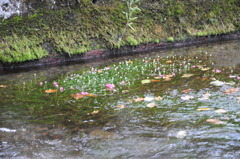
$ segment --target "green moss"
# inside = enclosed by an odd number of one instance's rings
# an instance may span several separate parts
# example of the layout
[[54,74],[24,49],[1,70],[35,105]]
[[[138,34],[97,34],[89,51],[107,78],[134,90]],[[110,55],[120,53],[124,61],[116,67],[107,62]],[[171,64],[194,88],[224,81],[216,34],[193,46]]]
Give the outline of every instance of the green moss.
[[168,36],[167,41],[172,42],[174,42],[174,38],[173,37],[169,37]]
[[[143,43],[153,42],[158,43],[172,37],[167,41],[174,41],[174,39],[180,39],[195,36],[218,35],[240,30],[240,24],[239,19],[240,11],[239,4],[237,0],[195,1],[178,1],[170,0],[164,1],[150,0],[141,0],[137,5],[142,11],[133,15],[139,18],[133,21],[134,31],[130,29],[125,33],[126,23],[126,16],[122,13],[128,9],[125,1],[113,0],[103,4],[94,5],[91,0],[82,0],[80,5],[73,9],[43,10],[45,9],[38,10],[31,15],[25,16],[16,16],[9,19],[0,21],[0,40],[1,50],[0,59],[4,62],[20,62],[42,58],[47,54],[43,50],[40,57],[34,50],[40,50],[42,42],[48,42],[52,46],[55,54],[65,54],[69,55],[76,54],[81,54],[93,49],[100,48],[119,48],[124,45],[134,46]],[[31,47],[27,45],[31,56],[23,58],[17,58],[19,50],[24,50],[25,45],[19,45],[27,40],[19,37],[27,37],[35,42]],[[13,48],[18,51],[14,51],[14,53],[5,53],[8,51],[12,52]],[[11,46],[7,39],[11,39],[12,44]],[[159,41],[153,41],[153,39],[159,39]],[[14,56],[9,56],[9,54],[14,54]],[[17,47],[11,47],[15,44]],[[36,57],[32,56],[36,53]],[[19,57],[22,57],[20,53]]]
[[200,32],[197,32],[197,36],[200,36],[198,37],[202,36],[206,36],[207,34],[207,32],[202,31],[198,31]]
[[138,41],[132,36],[128,36],[126,39],[127,43],[131,46],[135,46],[138,45]]
[[5,63],[22,62],[24,61],[40,59],[48,55],[47,51],[43,48],[41,47],[42,41],[36,37],[34,37],[28,38],[24,36],[20,37],[14,34],[13,36],[9,36],[4,38],[5,39],[0,42],[0,60],[4,62]]
[[74,54],[78,54],[88,52],[86,51],[90,50],[90,41],[83,40],[83,37],[82,37],[78,35],[74,32],[60,32],[58,36],[54,36],[54,41],[55,47],[57,52],[61,53],[65,53],[69,55],[70,56]]
[[157,44],[159,43],[159,39],[154,39],[154,43]]

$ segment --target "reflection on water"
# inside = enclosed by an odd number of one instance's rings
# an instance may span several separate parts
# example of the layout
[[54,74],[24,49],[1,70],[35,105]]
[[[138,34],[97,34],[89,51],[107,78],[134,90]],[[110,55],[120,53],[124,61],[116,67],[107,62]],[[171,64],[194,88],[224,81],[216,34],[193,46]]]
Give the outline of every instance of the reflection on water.
[[[116,116],[107,119],[108,121],[98,125],[90,124],[95,122],[94,119],[86,121],[89,125],[87,127],[81,126],[73,126],[61,123],[57,124],[43,124],[31,123],[32,117],[19,117],[17,112],[7,109],[12,106],[3,102],[2,101],[1,106],[2,111],[0,117],[0,158],[35,158],[39,159],[46,158],[67,158],[71,159],[80,158],[86,159],[105,158],[131,158],[135,159],[144,158],[150,158],[154,159],[163,158],[240,158],[240,130],[239,126],[240,122],[240,99],[239,84],[233,83],[229,76],[231,72],[223,73],[219,79],[224,81],[220,86],[214,86],[210,84],[209,78],[214,78],[210,72],[207,76],[203,73],[193,77],[182,78],[176,79],[175,83],[162,95],[162,99],[158,98],[159,95],[158,88],[169,84],[166,82],[164,84],[153,84],[145,85],[127,94],[121,95],[109,96],[109,100],[105,103],[106,107],[111,107],[119,105]],[[4,75],[0,76],[0,84],[11,81],[10,83],[22,83],[27,80],[44,77],[57,79],[60,74],[70,74],[88,68],[99,66],[107,66],[113,63],[125,60],[137,58],[164,56],[175,55],[187,55],[192,57],[201,54],[209,54],[211,63],[214,67],[219,68],[223,71],[229,69],[239,75],[238,60],[240,48],[239,41],[232,41],[219,44],[214,44],[196,47],[176,49],[150,53],[146,55],[141,54],[111,59],[100,60],[94,63],[76,64],[65,66],[46,68],[24,72]],[[93,100],[97,105],[98,98]],[[230,80],[225,82],[225,78]],[[6,97],[11,96],[7,94]],[[27,103],[20,103],[23,105]]]

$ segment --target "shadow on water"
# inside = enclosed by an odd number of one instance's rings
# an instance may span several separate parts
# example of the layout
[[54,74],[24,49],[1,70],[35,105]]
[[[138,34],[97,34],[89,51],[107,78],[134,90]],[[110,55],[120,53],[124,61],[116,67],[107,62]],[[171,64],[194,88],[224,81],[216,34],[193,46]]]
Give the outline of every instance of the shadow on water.
[[[0,121],[0,158],[67,158],[71,159],[76,158],[90,159],[95,158],[187,158],[240,158],[240,119],[240,93],[239,88],[240,72],[239,41],[231,41],[223,43],[168,50],[146,54],[138,54],[117,58],[100,60],[93,63],[75,64],[63,66],[24,71],[20,73],[11,73],[0,76],[0,90],[1,94],[0,101],[1,106]],[[106,86],[106,82],[113,85]]]

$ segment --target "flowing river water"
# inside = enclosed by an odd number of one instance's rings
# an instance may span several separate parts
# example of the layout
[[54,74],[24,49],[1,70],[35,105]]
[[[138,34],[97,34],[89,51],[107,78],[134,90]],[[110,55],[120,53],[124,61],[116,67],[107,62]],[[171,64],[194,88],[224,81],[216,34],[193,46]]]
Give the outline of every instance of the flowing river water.
[[[93,159],[130,158],[134,159],[145,158],[155,159],[188,158],[201,158],[218,159],[240,158],[240,61],[240,40],[232,41],[153,52],[146,54],[138,54],[108,59],[103,59],[84,63],[53,67],[47,67],[35,70],[17,71],[0,75],[0,90],[1,94],[0,101],[0,158],[7,159],[11,158],[16,159]],[[115,85],[105,85],[107,83]]]

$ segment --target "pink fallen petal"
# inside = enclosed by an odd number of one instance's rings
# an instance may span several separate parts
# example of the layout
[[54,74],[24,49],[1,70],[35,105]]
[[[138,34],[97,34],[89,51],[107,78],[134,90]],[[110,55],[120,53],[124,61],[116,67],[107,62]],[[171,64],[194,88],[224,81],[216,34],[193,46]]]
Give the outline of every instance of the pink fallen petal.
[[83,92],[82,90],[81,95],[88,95],[90,93],[87,92]]
[[216,69],[215,71],[216,73],[220,73],[222,71],[220,69]]
[[54,81],[53,84],[55,87],[59,87],[58,83]]
[[110,67],[105,67],[104,70],[110,70]]
[[106,89],[109,90],[114,90],[115,89],[115,85],[113,84],[107,83],[106,85]]
[[39,85],[42,86],[43,84],[43,82],[40,82]]
[[121,82],[121,85],[125,85],[125,81],[123,79]]
[[229,78],[236,78],[236,76],[232,75],[230,75]]
[[61,91],[59,92],[61,92],[65,91],[64,90],[63,86],[62,88],[61,86],[59,90]]

